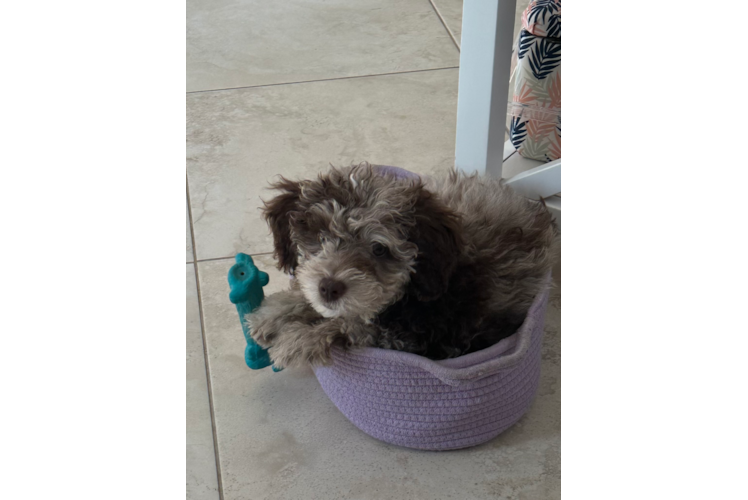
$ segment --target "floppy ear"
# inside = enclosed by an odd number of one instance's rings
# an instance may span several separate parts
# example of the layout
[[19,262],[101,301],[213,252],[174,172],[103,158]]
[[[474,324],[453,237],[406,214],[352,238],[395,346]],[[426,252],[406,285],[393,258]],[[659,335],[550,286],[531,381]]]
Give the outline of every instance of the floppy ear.
[[456,214],[437,199],[428,191],[420,190],[415,206],[415,224],[409,239],[418,246],[418,251],[415,264],[415,274],[411,276],[410,289],[420,301],[433,301],[440,297],[447,289],[463,244],[461,234],[460,218]]
[[298,251],[291,238],[290,213],[298,209],[298,203],[301,192],[300,184],[281,177],[280,181],[273,184],[271,188],[282,191],[279,195],[264,203],[263,214],[272,232],[274,240],[274,256],[278,261],[278,268],[290,274],[294,270],[298,263],[297,255]]

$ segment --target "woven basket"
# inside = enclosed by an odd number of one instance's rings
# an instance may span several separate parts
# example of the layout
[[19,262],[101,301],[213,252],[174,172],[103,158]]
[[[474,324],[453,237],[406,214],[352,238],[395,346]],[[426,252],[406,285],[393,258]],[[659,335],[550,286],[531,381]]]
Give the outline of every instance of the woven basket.
[[324,391],[341,412],[357,427],[374,438],[396,445],[425,450],[447,450],[469,447],[489,441],[518,421],[530,406],[537,390],[540,374],[542,337],[548,294],[547,290],[537,296],[523,324],[515,334],[486,349],[453,359],[434,361],[411,353],[373,348],[345,351],[335,347],[332,352],[333,362],[331,366],[316,368],[315,373]]

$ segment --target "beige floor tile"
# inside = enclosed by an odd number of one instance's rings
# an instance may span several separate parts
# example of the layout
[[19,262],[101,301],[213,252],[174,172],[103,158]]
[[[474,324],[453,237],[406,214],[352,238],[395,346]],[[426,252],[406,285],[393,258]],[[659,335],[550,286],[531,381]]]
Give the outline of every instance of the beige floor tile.
[[192,245],[192,236],[189,218],[189,212],[187,209],[186,220],[186,262],[188,263],[193,261],[194,257]]
[[463,0],[432,0],[432,2],[438,11],[459,46],[461,42],[461,31],[463,4]]
[[[458,43],[460,43],[462,31],[463,0],[433,0],[434,5],[436,5],[446,24],[455,37]],[[516,40],[522,25],[521,18],[522,13],[529,4],[530,0],[517,0],[516,5],[514,28],[513,40]]]
[[[560,293],[555,290],[547,318],[541,384],[536,400],[526,416],[514,427],[488,444],[470,449],[448,452],[421,452],[384,444],[369,437],[354,427],[328,400],[311,372],[288,370],[275,374],[268,369],[253,372],[244,365],[243,354],[245,344],[235,307],[228,301],[229,290],[226,278],[233,259],[198,263],[204,312],[224,496],[225,500],[286,498],[323,499],[506,499],[513,498],[551,500],[560,497]],[[256,256],[255,263],[270,274],[269,294],[288,286],[287,278],[276,271],[271,256]]]
[[186,372],[187,394],[187,427],[186,444],[187,460],[186,469],[187,483],[187,500],[214,500],[219,499],[212,427],[209,405],[206,373],[194,268],[190,263],[187,267],[187,336],[186,340],[187,350]]
[[458,52],[427,0],[302,0],[266,1],[260,0],[187,0],[187,91],[194,91],[283,83],[456,66],[459,58]]
[[401,166],[420,173],[426,173],[448,168],[454,164],[454,149],[458,69],[436,71],[195,94],[187,95],[187,164],[196,252],[199,259],[229,257],[240,251],[251,254],[272,251],[272,241],[260,216],[261,196],[268,198],[272,194],[265,189],[274,176],[310,177],[327,168],[329,163],[340,165],[363,161]]

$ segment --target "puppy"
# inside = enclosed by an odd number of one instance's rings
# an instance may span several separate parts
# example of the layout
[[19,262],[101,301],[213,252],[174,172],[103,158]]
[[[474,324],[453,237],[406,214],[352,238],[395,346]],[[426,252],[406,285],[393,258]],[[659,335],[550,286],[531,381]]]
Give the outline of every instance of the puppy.
[[356,347],[373,346],[410,352],[438,360],[481,350],[516,332],[536,295],[542,291],[557,252],[557,230],[545,204],[520,197],[498,180],[452,172],[442,178],[431,180],[399,178],[378,167],[363,164],[351,167],[335,168],[313,180],[293,181],[283,178],[272,187],[281,193],[265,204],[264,215],[271,229],[279,268],[295,276],[290,290],[268,296],[257,311],[247,316],[253,339],[266,348],[277,367],[329,364],[331,346]]

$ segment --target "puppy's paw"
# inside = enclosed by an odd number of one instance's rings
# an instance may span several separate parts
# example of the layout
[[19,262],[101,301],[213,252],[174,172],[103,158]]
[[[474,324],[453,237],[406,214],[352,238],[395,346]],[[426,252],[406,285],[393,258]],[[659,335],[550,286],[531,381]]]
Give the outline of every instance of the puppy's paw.
[[345,336],[342,330],[342,322],[338,319],[320,321],[311,325],[299,322],[289,323],[285,325],[277,340],[270,349],[269,353],[276,366],[283,367],[320,366],[332,364],[332,359],[330,351],[333,343],[345,344]]
[[305,302],[300,292],[288,291],[267,296],[259,308],[245,317],[250,330],[250,336],[261,346],[266,348],[273,344],[289,323],[311,321],[314,316],[310,317],[309,311],[313,311]]
[[245,320],[248,324],[251,337],[257,344],[264,348],[270,347],[277,336],[279,332],[279,326],[275,322],[253,314],[248,314]]
[[268,352],[275,366],[279,368],[297,368],[309,366],[324,366],[332,363],[332,359],[330,355],[329,347],[322,342],[306,342],[299,344],[279,342],[270,347]]

